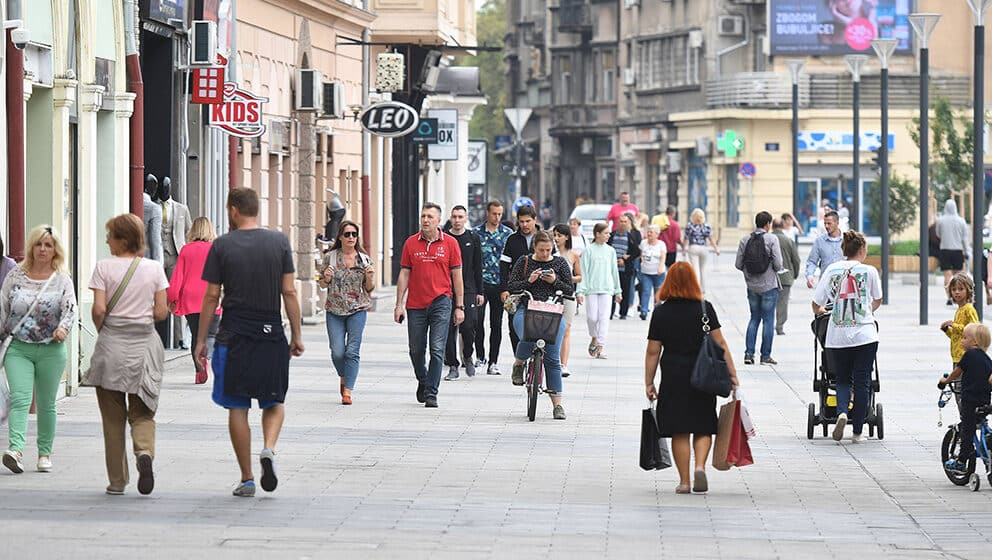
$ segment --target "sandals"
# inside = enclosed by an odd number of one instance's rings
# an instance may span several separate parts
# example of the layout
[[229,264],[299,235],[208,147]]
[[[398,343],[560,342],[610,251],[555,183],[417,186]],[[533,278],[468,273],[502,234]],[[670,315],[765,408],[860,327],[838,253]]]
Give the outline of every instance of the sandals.
[[696,493],[706,493],[708,490],[708,483],[706,474],[704,470],[694,470],[694,477],[692,491]]
[[590,357],[596,357],[597,349],[599,346],[597,341],[594,336],[591,340],[589,345],[587,349]]
[[684,485],[680,484],[675,488],[675,493],[678,494],[689,494],[691,493],[690,488],[691,487],[687,484]]
[[604,351],[602,345],[597,345],[596,350],[594,356],[597,359],[607,359],[607,356]]

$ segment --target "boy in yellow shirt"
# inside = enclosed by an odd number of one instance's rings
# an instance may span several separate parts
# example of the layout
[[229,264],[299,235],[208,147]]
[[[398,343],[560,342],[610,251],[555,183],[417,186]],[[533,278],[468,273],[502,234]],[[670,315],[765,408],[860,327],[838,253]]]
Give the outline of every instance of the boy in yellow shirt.
[[940,327],[950,340],[950,348],[953,365],[956,366],[965,352],[961,342],[965,327],[972,323],[979,323],[977,312],[973,306],[975,285],[970,276],[965,273],[958,273],[952,277],[948,286],[948,291],[951,298],[958,306],[953,319],[943,322]]

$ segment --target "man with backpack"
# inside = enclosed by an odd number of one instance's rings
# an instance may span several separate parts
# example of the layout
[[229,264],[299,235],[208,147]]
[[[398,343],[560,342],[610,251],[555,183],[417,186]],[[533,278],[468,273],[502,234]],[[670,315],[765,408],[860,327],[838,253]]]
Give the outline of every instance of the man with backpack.
[[762,338],[760,352],[760,365],[777,365],[771,354],[775,323],[775,315],[779,292],[781,285],[778,272],[783,268],[783,259],[778,238],[770,233],[773,217],[769,212],[761,211],[755,217],[756,230],[740,241],[735,263],[736,268],[744,273],[750,312],[750,317],[746,333],[745,364],[753,366],[758,327],[762,327]]

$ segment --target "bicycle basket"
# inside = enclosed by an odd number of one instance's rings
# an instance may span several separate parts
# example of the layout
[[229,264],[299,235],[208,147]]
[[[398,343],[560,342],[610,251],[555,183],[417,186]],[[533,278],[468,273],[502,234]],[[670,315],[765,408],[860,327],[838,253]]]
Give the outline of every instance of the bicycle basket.
[[549,344],[555,344],[563,312],[563,305],[549,302],[529,301],[524,311],[523,340],[529,342],[535,342],[542,339]]

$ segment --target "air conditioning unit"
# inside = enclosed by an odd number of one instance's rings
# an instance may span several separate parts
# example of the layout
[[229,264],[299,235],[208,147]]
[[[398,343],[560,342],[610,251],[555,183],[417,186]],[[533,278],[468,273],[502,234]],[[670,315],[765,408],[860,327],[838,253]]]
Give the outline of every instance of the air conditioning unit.
[[625,68],[623,71],[623,84],[626,86],[634,86],[636,83],[636,70],[633,68]]
[[666,165],[667,173],[673,174],[682,172],[682,154],[678,151],[670,151],[666,153]]
[[319,71],[311,69],[298,69],[296,75],[295,109],[298,111],[317,111],[321,109],[322,105],[321,101],[322,93],[322,77]]
[[334,81],[322,83],[323,92],[321,117],[339,119],[344,118],[345,112],[344,85],[341,81]]
[[194,20],[189,30],[192,49],[190,60],[190,65],[196,66],[213,65],[217,54],[217,36],[216,23],[208,20]]
[[593,153],[593,142],[592,138],[582,138],[580,148],[580,153],[584,155],[588,155]]
[[744,33],[744,20],[743,16],[733,15],[722,15],[718,17],[718,34],[721,36],[742,36]]
[[290,144],[290,122],[283,120],[272,120],[268,129],[269,139],[269,154],[285,154],[289,152]]
[[688,37],[689,48],[694,49],[699,49],[703,47],[704,41],[704,36],[702,30],[693,30],[689,32]]

